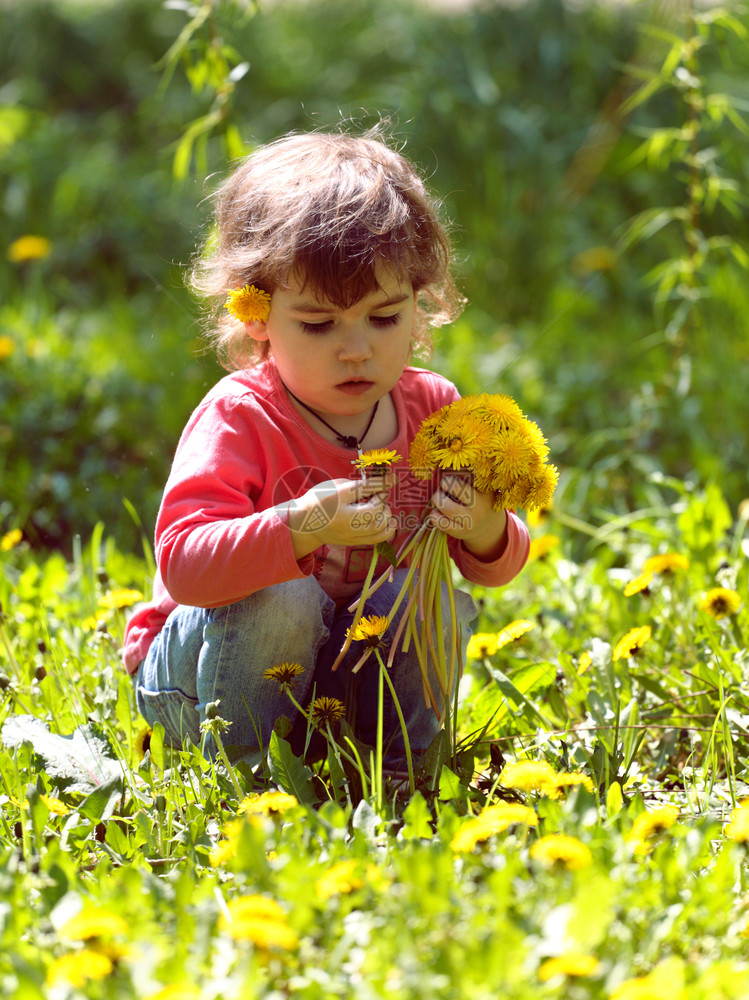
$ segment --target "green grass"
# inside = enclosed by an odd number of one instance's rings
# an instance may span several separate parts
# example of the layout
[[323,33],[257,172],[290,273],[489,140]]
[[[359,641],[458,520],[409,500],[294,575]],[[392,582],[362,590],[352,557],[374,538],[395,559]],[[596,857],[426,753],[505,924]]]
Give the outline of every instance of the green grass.
[[[623,988],[618,997],[745,997],[749,992],[746,846],[726,833],[725,824],[746,794],[749,718],[746,713],[749,609],[717,619],[699,608],[706,592],[717,586],[747,594],[746,518],[733,519],[717,488],[697,489],[652,483],[652,507],[596,526],[570,526],[562,512],[532,529],[534,538],[551,538],[546,556],[534,559],[514,582],[499,591],[473,590],[482,610],[477,630],[491,634],[521,617],[535,626],[485,659],[470,660],[461,687],[458,755],[435,745],[412,796],[374,789],[362,797],[331,763],[310,766],[291,757],[283,740],[273,741],[270,770],[216,766],[195,747],[167,750],[157,729],[142,760],[130,684],[118,662],[130,588],[144,590],[151,571],[145,560],[120,552],[99,528],[69,563],[62,555],[40,556],[22,542],[4,552],[0,588],[3,612],[0,774],[0,975],[8,997],[396,997],[609,998],[629,979],[650,976],[647,982]],[[588,779],[557,797],[507,784],[505,767],[524,758]],[[484,807],[509,802],[530,806],[535,822],[469,836]],[[622,592],[653,553],[679,553],[689,566],[654,576],[648,588],[628,597]],[[630,628],[652,628],[636,656],[613,659],[614,648]],[[569,862],[544,863],[545,838],[558,834],[573,838]],[[549,958],[588,956],[584,975],[550,977]],[[670,804],[678,811],[647,833],[637,835],[636,817]],[[257,797],[271,787],[292,794],[275,801]]]

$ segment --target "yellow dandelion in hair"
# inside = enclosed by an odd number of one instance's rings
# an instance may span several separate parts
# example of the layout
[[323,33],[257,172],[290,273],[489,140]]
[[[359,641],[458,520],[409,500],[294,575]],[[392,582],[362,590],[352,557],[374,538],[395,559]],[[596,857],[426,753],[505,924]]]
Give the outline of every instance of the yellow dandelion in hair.
[[586,977],[595,975],[601,968],[600,962],[594,956],[573,952],[567,952],[559,956],[545,960],[539,968],[538,975],[541,982],[546,982],[553,978],[560,976],[575,977]]
[[650,852],[654,846],[653,839],[671,827],[679,817],[679,808],[670,804],[640,814],[635,820],[627,840],[633,844],[636,855],[644,855]]
[[678,553],[666,553],[649,557],[645,562],[643,568],[643,572],[655,574],[672,574],[680,570],[687,570],[690,564],[688,558]]
[[699,603],[700,610],[704,611],[716,619],[735,615],[741,606],[741,598],[736,591],[720,587],[710,589]]
[[66,815],[71,811],[69,807],[57,797],[41,794],[40,794],[39,798],[47,808],[51,814],[61,816]]
[[450,843],[451,849],[456,853],[467,853],[473,850],[477,844],[485,841],[494,835],[505,831],[514,825],[537,826],[538,817],[532,808],[517,803],[499,803],[487,807],[477,816],[463,823],[455,833]]
[[312,709],[312,723],[319,727],[328,724],[335,723],[343,717],[345,713],[345,706],[339,699],[332,697],[322,696],[315,699]]
[[362,617],[356,624],[353,629],[348,629],[346,635],[348,639],[349,634],[354,641],[364,641],[366,645],[372,648],[379,646],[389,624],[387,617],[381,616],[373,615],[368,617]]
[[497,636],[497,643],[499,649],[520,639],[527,633],[535,627],[535,623],[527,620],[520,619],[512,622],[500,630]]
[[18,546],[22,540],[23,536],[21,529],[13,529],[0,538],[0,551],[7,552]]
[[745,843],[749,842],[749,799],[745,799],[732,812],[729,823],[725,826],[724,833],[728,838],[740,843]]
[[38,260],[46,258],[51,252],[52,244],[50,240],[44,237],[36,235],[25,235],[12,242],[8,247],[6,255],[8,260],[13,263],[19,263],[32,260]]
[[396,451],[392,449],[372,449],[361,454],[354,464],[357,469],[364,469],[382,467],[389,467],[394,463],[401,460],[401,455]]
[[575,837],[556,833],[541,838],[531,846],[529,853],[532,859],[545,867],[552,868],[562,868],[572,871],[581,870],[591,866],[593,859],[590,849],[585,844]]
[[500,775],[499,782],[503,787],[527,791],[539,791],[545,794],[550,791],[553,797],[557,796],[555,781],[557,773],[549,763],[545,761],[522,760],[506,764]]
[[285,662],[273,665],[264,671],[263,677],[269,680],[273,680],[277,682],[281,691],[288,691],[294,686],[300,675],[304,672],[304,669],[299,663]]
[[647,592],[653,579],[653,571],[644,570],[639,576],[628,582],[624,588],[623,593],[625,597],[629,597],[639,593]]
[[335,895],[349,893],[361,887],[363,883],[361,876],[357,873],[358,861],[351,859],[347,859],[332,866],[315,881],[315,889],[318,899],[325,901]]
[[120,915],[107,908],[96,906],[87,906],[67,921],[59,930],[60,936],[73,940],[85,940],[99,937],[126,934],[128,930],[128,924]]
[[557,535],[547,534],[531,539],[529,553],[529,561],[545,559],[549,554],[560,545],[560,540]]
[[98,600],[98,607],[103,610],[116,610],[130,607],[142,600],[144,596],[140,590],[129,588],[121,588],[109,592]]
[[278,790],[274,790],[247,797],[239,804],[239,812],[248,816],[255,815],[263,815],[268,816],[281,815],[298,805],[298,800],[294,795]]
[[74,987],[82,987],[90,980],[98,980],[106,978],[113,970],[113,962],[105,955],[92,949],[85,948],[62,956],[53,961],[47,971],[47,984],[52,985],[64,983]]
[[230,292],[225,307],[234,318],[244,323],[255,322],[265,322],[268,318],[271,306],[271,295],[251,284]]
[[644,644],[651,637],[652,631],[651,626],[640,626],[629,630],[617,643],[614,648],[613,655],[613,660],[625,659],[637,656],[640,652]]
[[467,649],[467,658],[473,660],[480,660],[494,655],[499,647],[497,633],[477,633],[469,638]]

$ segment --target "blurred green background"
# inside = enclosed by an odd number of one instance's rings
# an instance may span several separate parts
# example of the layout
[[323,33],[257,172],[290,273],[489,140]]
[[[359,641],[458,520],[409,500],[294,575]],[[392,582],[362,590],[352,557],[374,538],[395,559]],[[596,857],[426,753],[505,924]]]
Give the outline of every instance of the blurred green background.
[[[745,497],[749,422],[746,245],[747,136],[743,122],[749,103],[747,14],[711,18],[697,35],[690,3],[427,2],[352,0],[188,3],[181,0],[2,0],[0,42],[0,532],[21,526],[33,544],[69,549],[75,533],[86,537],[99,520],[124,548],[140,545],[132,506],[149,537],[177,438],[189,412],[222,371],[200,348],[200,306],[185,289],[183,276],[208,215],[207,197],[236,154],[293,129],[367,125],[388,116],[395,139],[423,169],[453,226],[460,286],[470,304],[456,326],[440,332],[432,364],[466,391],[509,391],[546,432],[562,474],[558,507],[591,524],[654,502],[670,490],[668,476],[694,484],[716,479],[733,508]],[[625,102],[661,68],[674,39],[700,37],[699,63],[674,62],[650,99],[630,107]],[[665,289],[644,280],[654,267],[686,257],[698,275]],[[655,220],[629,241],[628,221],[646,211]],[[704,194],[716,175],[733,191],[733,200]],[[734,113],[721,115],[708,94],[729,95]],[[658,226],[657,209],[676,211],[669,225]],[[30,234],[50,242],[34,246],[17,242]],[[642,142],[652,135],[665,137],[643,154]],[[686,317],[674,334],[673,316],[683,306]],[[699,255],[712,245],[736,251]]]

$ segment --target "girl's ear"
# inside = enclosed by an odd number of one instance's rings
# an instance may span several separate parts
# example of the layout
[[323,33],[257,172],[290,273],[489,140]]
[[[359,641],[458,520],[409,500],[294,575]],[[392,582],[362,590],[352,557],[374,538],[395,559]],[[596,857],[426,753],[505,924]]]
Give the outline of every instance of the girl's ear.
[[246,331],[251,338],[257,342],[267,342],[269,338],[267,333],[265,321],[253,320],[244,324]]

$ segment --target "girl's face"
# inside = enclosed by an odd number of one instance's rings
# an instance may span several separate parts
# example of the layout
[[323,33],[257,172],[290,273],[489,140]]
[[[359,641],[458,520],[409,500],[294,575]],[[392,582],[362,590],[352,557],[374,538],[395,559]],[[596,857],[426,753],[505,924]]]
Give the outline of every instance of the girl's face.
[[248,334],[256,340],[268,342],[282,381],[293,394],[332,423],[343,433],[347,433],[347,416],[352,426],[393,388],[399,379],[410,355],[416,309],[416,294],[409,282],[400,279],[384,268],[378,269],[377,278],[381,288],[346,309],[319,300],[309,288],[303,290],[300,282],[292,280],[289,287],[274,291],[267,322],[247,324]]

